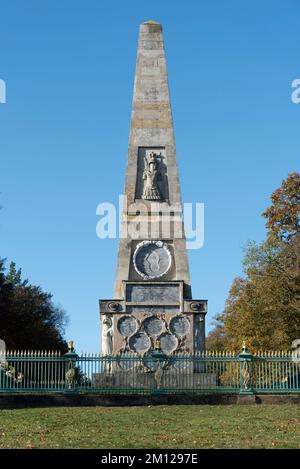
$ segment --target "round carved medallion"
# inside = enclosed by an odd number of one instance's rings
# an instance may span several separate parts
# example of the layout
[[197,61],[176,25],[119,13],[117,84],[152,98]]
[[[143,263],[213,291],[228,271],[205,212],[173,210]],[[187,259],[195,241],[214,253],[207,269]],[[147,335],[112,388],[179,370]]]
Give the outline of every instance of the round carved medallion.
[[178,341],[176,337],[172,334],[168,333],[164,333],[159,337],[160,345],[161,349],[163,353],[169,354],[175,351],[178,345]]
[[161,334],[163,330],[164,324],[162,320],[159,317],[155,316],[151,316],[147,318],[146,318],[143,323],[146,333],[151,337],[156,337]]
[[133,316],[124,316],[119,319],[117,326],[119,331],[123,337],[129,337],[133,335],[137,330],[138,328],[138,324],[136,320]]
[[130,349],[138,353],[144,353],[150,349],[151,343],[150,339],[146,334],[141,332],[134,335],[130,338],[129,343]]
[[193,311],[198,311],[202,309],[202,304],[199,302],[191,302],[190,305],[190,309]]
[[182,316],[176,316],[172,319],[171,319],[169,327],[170,327],[171,332],[177,336],[178,337],[183,337],[188,334],[188,333],[190,329],[190,325],[189,321],[186,317]]
[[108,304],[109,311],[110,310],[114,312],[115,312],[119,310],[119,303],[115,302],[111,302],[109,303]]
[[161,241],[143,241],[137,245],[133,257],[133,261],[134,267],[136,271],[140,276],[146,280],[151,279],[155,279],[164,276],[169,270],[171,266],[172,262],[171,254],[167,245]]

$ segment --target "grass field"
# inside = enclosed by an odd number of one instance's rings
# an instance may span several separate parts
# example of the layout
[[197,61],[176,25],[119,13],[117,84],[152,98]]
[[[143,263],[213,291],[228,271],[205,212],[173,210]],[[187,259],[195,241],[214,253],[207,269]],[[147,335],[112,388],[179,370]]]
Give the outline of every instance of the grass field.
[[300,408],[294,405],[236,406],[185,406],[113,407],[45,408],[10,410],[0,410],[0,448],[148,448],[272,448],[300,448]]

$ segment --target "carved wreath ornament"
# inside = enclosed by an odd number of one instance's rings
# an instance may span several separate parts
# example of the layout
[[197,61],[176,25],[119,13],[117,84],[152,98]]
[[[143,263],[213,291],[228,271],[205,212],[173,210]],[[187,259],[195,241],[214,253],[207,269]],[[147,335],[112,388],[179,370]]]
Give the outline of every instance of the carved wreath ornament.
[[170,269],[172,263],[172,259],[170,251],[166,243],[159,241],[149,240],[147,241],[143,241],[137,245],[133,257],[133,261],[134,267],[136,271],[143,279],[148,280],[155,279],[164,276]]
[[16,383],[22,383],[22,382],[24,378],[24,374],[20,372],[16,372],[15,368],[12,366],[7,363],[9,362],[3,361],[1,362],[0,363],[0,370],[3,370],[8,378],[10,378]]

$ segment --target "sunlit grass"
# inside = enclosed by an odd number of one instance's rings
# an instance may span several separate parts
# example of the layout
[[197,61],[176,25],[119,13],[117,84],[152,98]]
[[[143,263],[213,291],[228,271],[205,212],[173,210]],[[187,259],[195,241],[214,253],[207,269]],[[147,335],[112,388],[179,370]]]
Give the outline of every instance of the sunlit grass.
[[8,410],[0,410],[0,448],[150,448],[296,448],[300,447],[300,409],[295,405],[261,405],[205,406],[194,406],[112,407],[73,407],[39,408]]

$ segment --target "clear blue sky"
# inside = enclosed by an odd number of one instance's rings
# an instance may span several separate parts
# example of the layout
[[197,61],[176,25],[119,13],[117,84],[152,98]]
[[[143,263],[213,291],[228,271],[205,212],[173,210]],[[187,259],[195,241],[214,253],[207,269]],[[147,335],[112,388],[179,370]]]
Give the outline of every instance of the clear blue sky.
[[96,206],[103,201],[116,202],[123,190],[139,23],[151,19],[163,23],[183,201],[205,202],[205,246],[200,250],[188,251],[194,297],[209,299],[208,327],[214,314],[221,311],[233,278],[241,272],[242,246],[250,239],[261,241],[265,235],[264,221],[260,213],[269,205],[269,195],[290,172],[298,169],[300,146],[299,132],[300,106],[291,102],[291,81],[300,77],[300,4],[298,0],[253,0],[249,2],[238,0],[151,1],[49,0],[0,0],[0,77],[7,83],[7,103],[0,106],[0,203],[3,207],[0,213],[0,256],[16,261],[30,281],[53,293],[55,302],[63,306],[71,318],[66,337],[74,339],[77,350],[96,351],[99,347],[99,324],[98,299],[112,297],[117,251],[117,240],[101,240],[96,237]]

